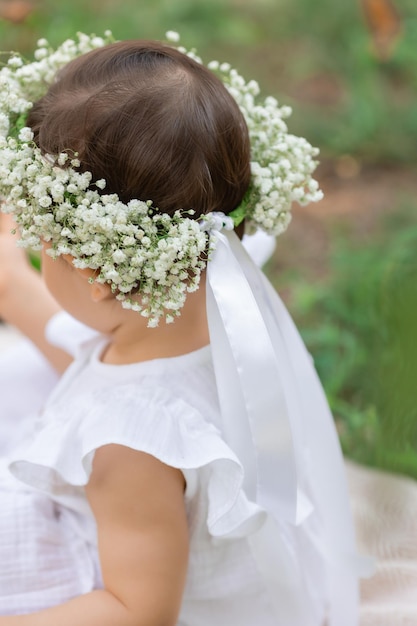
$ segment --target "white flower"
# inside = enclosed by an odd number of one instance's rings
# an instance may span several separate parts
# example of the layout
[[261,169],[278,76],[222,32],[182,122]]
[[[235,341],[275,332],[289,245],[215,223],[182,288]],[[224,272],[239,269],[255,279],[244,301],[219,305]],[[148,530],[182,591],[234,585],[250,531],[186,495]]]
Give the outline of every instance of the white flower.
[[174,43],[178,43],[180,39],[180,35],[176,31],[168,30],[165,35],[167,40],[168,41]]
[[[240,207],[229,216],[219,213],[212,213],[194,221],[191,211],[178,211],[173,215],[162,214],[148,201],[135,199],[125,204],[114,194],[101,194],[107,184],[103,178],[92,183],[91,172],[79,173],[80,162],[77,155],[43,155],[34,143],[32,129],[25,127],[21,128],[22,118],[53,81],[58,70],[77,56],[113,41],[111,31],[106,31],[104,38],[79,33],[76,40],[67,40],[54,51],[45,39],[39,40],[34,62],[28,62],[15,53],[0,70],[0,195],[4,200],[1,210],[14,213],[21,232],[21,244],[40,250],[42,240],[52,244],[47,253],[54,258],[62,254],[72,255],[75,267],[97,270],[97,281],[108,284],[123,307],[136,311],[146,318],[150,327],[155,327],[163,316],[169,324],[179,315],[188,293],[196,290],[210,254],[216,244],[218,230],[233,228],[237,213],[243,214],[249,232],[260,228],[277,235],[285,230],[291,219],[291,203],[295,200],[302,204],[321,199],[322,193],[312,176],[318,151],[304,139],[290,135],[284,121],[291,113],[290,107],[280,106],[275,98],[267,97],[263,103],[258,101],[259,85],[255,80],[247,82],[227,63],[212,62],[207,66],[218,74],[242,111],[247,123],[251,144],[252,183]],[[179,34],[168,30],[167,39],[178,44]],[[180,51],[201,63],[195,52],[178,47]]]
[[40,207],[45,208],[51,206],[52,202],[52,200],[50,196],[41,196],[38,200]]
[[221,66],[219,67],[220,71],[226,73],[230,71],[231,69],[231,65],[228,63],[225,62],[219,65]]
[[14,55],[9,58],[7,63],[9,67],[16,68],[21,67],[23,64],[23,62],[20,56]]
[[123,263],[126,259],[126,255],[122,250],[118,249],[119,250],[114,251],[112,255],[112,259],[113,259],[115,263]]
[[105,190],[104,189],[106,185],[106,181],[103,179],[101,179],[95,182],[96,187],[100,188],[101,190]]
[[37,59],[39,61],[47,57],[48,55],[48,49],[46,48],[41,47],[37,49],[34,54],[36,60]]
[[57,162],[60,166],[64,166],[66,163],[69,157],[68,158],[68,154],[64,153],[61,153],[58,157]]

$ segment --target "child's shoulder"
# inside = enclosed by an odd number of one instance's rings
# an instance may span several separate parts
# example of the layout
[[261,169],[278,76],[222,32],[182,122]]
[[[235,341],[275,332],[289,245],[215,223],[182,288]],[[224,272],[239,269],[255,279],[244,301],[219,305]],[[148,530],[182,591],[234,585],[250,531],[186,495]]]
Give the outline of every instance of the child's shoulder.
[[[116,444],[151,455],[167,465],[181,470],[186,478],[187,488],[187,500],[194,506],[208,508],[208,526],[213,534],[229,533],[236,527],[255,517],[258,525],[259,508],[245,500],[242,490],[243,469],[236,455],[226,442],[218,425],[220,421],[218,399],[208,390],[216,385],[209,374],[211,360],[209,347],[172,359],[159,359],[146,363],[118,366],[104,364],[96,358],[103,344],[103,339],[96,339],[83,347],[84,358],[75,360],[71,372],[61,380],[62,394],[54,392],[46,406],[36,435],[19,458],[14,460],[11,467],[13,474],[25,482],[65,499],[71,493],[71,505],[83,512],[83,498],[76,489],[89,483],[95,452],[105,445]],[[228,477],[226,484],[224,479],[225,471]]]

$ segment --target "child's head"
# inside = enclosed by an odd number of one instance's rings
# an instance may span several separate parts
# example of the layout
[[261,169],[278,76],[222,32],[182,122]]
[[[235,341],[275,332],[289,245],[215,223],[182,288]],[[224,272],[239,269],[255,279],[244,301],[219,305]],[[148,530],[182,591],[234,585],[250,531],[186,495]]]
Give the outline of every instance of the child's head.
[[[284,231],[289,222],[291,204],[295,199],[304,204],[322,196],[313,177],[316,151],[303,139],[289,134],[284,119],[291,112],[271,97],[259,104],[257,82],[245,80],[228,64],[209,63],[222,79],[180,50],[155,42],[129,41],[103,46],[104,40],[79,34],[79,42],[67,41],[55,51],[40,41],[35,62],[27,63],[17,54],[0,71],[0,83],[7,87],[0,96],[0,192],[6,201],[3,210],[15,213],[24,245],[39,248],[48,241],[50,256],[70,255],[76,268],[93,270],[95,282],[107,284],[126,308],[135,308],[155,326],[163,315],[170,322],[185,303],[185,294],[198,288],[200,277],[219,239],[218,231],[243,222],[252,230],[261,228],[274,236]],[[213,211],[211,218],[195,219]]]
[[116,193],[123,202],[133,199],[152,200],[153,206],[170,213],[180,209],[194,209],[197,215],[211,211],[228,213],[239,205],[250,181],[250,149],[246,122],[235,101],[218,78],[202,65],[175,49],[157,42],[141,41],[125,41],[99,48],[72,61],[58,74],[58,78],[44,97],[35,104],[29,115],[28,123],[34,131],[36,141],[44,153],[77,152],[82,170],[91,171],[94,180],[106,179],[106,193]]

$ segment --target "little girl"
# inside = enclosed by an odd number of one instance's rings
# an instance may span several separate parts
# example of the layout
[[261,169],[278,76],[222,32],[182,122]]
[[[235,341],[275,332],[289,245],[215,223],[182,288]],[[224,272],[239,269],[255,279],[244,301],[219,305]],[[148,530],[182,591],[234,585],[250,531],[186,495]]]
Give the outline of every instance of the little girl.
[[[246,82],[226,65],[211,64],[223,81],[191,54],[158,42],[134,41],[108,44],[81,36],[78,47],[69,41],[54,54],[41,41],[36,63],[26,65],[15,55],[1,75],[0,192],[5,199],[3,211],[15,214],[23,244],[42,248],[43,284],[5,234],[1,239],[0,314],[31,338],[59,372],[65,372],[37,415],[23,431],[22,441],[3,457],[0,488],[0,626],[213,626],[354,626],[357,622],[357,581],[354,544],[340,450],[329,411],[309,357],[279,298],[245,252],[233,227],[242,235],[240,222],[278,235],[288,223],[291,200],[318,200],[317,186],[311,178],[315,154],[307,142],[289,135],[282,119],[287,112],[272,99],[256,104],[256,84]],[[95,331],[83,341],[69,342],[62,338],[60,307]],[[13,229],[2,217],[3,232]]]

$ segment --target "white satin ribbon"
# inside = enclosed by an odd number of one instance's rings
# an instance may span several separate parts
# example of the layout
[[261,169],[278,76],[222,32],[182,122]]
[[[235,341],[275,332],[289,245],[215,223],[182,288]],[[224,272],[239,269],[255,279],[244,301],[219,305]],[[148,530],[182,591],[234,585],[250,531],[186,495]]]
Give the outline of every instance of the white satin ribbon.
[[[207,267],[207,308],[214,366],[222,414],[224,437],[241,461],[245,471],[244,488],[248,497],[266,509],[278,523],[301,524],[312,511],[312,505],[301,489],[306,470],[309,475],[313,501],[318,507],[324,528],[322,549],[329,567],[329,625],[334,626],[354,626],[357,622],[358,565],[343,462],[330,411],[308,354],[282,302],[262,273],[253,263],[234,232],[220,231],[224,223],[208,226],[217,243]],[[277,616],[293,616],[282,623],[304,626],[311,623],[311,618],[303,614],[299,605],[301,580],[296,570],[297,564],[276,563],[266,546],[276,543],[279,530],[269,523],[262,536],[251,538],[260,557],[259,566],[272,590],[276,589]],[[291,579],[292,583],[286,587],[283,581]],[[259,550],[259,541],[265,547]]]
[[244,488],[248,497],[257,502],[277,518],[295,523],[297,519],[297,470],[287,402],[282,386],[279,362],[263,317],[254,294],[257,285],[250,284],[232,249],[236,234],[216,232],[216,248],[208,265],[207,276],[208,280],[207,307],[213,357],[220,398],[225,438],[242,462],[245,471]]

